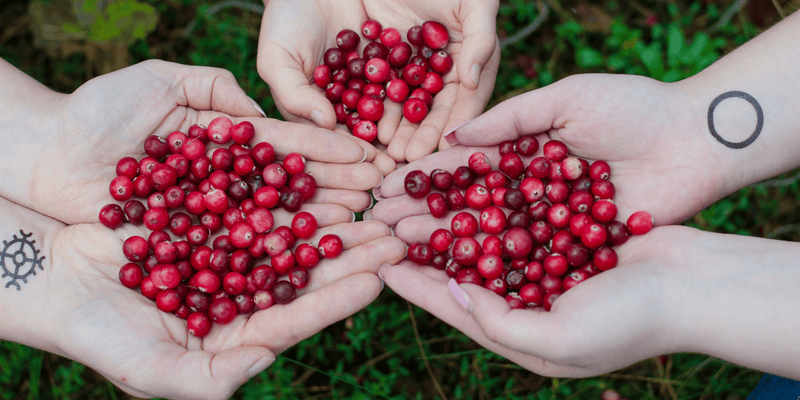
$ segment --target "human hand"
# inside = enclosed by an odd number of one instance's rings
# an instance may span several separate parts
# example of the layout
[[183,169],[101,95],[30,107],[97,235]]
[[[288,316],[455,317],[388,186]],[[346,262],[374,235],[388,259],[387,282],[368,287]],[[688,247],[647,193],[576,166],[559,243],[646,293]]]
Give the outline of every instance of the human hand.
[[[384,117],[378,123],[379,141],[388,146],[387,153],[394,161],[416,160],[430,153],[439,146],[447,148],[446,142],[440,140],[442,133],[478,115],[484,108],[491,94],[499,63],[500,52],[495,29],[495,21],[498,5],[496,1],[463,0],[458,2],[384,1],[363,2],[352,0],[346,3],[325,1],[299,3],[290,1],[270,1],[264,15],[259,46],[259,72],[271,88],[282,114],[289,120],[305,119],[330,129],[335,128],[336,118],[332,105],[310,81],[314,69],[321,61],[326,49],[335,46],[336,35],[343,29],[359,30],[363,22],[370,18],[376,20],[386,27],[394,27],[404,35],[408,29],[427,20],[437,20],[446,26],[450,34],[450,44],[447,49],[454,59],[454,69],[444,76],[445,86],[436,96],[431,110],[420,125],[410,123],[402,117],[402,105],[389,100],[385,101]],[[367,44],[362,40],[361,49]]]
[[605,159],[611,167],[611,179],[616,189],[615,202],[618,208],[618,219],[625,220],[634,211],[645,210],[652,215],[657,226],[683,221],[726,194],[717,164],[717,155],[711,151],[713,138],[699,131],[695,112],[688,110],[680,91],[674,86],[638,76],[594,75],[580,75],[570,77],[547,87],[507,100],[454,132],[449,138],[464,145],[434,154],[400,169],[386,177],[382,185],[374,191],[379,202],[372,211],[372,217],[392,225],[397,224],[398,234],[432,222],[424,200],[415,200],[404,194],[403,179],[408,172],[418,169],[428,172],[437,168],[452,171],[458,166],[467,165],[468,156],[477,151],[484,151],[496,166],[500,158],[496,144],[528,134],[538,134],[540,148],[534,156],[542,156],[541,145],[552,138],[563,141],[573,155],[591,160]]
[[[338,212],[338,206],[307,204],[302,207],[318,215],[319,231],[308,241],[316,243],[322,235],[333,232],[342,238],[345,250],[338,258],[324,260],[310,271],[309,285],[298,292],[298,297],[291,303],[257,311],[248,317],[240,315],[227,325],[215,325],[207,336],[198,339],[187,332],[186,322],[172,314],[159,311],[153,302],[136,291],[122,287],[118,277],[120,266],[128,262],[121,250],[123,240],[132,235],[145,235],[144,228],[126,224],[113,231],[99,224],[82,224],[65,227],[55,236],[52,253],[47,255],[48,268],[45,287],[48,331],[57,334],[54,352],[76,360],[96,370],[126,392],[139,397],[226,399],[241,385],[274,362],[276,356],[291,346],[366,306],[376,298],[383,286],[375,274],[383,263],[395,263],[403,257],[405,245],[391,235],[387,227],[377,222],[350,223],[350,214]],[[289,225],[291,214],[276,211],[275,224]]]
[[355,211],[366,209],[371,203],[370,195],[361,192],[378,184],[383,176],[372,164],[359,162],[365,158],[365,151],[352,139],[318,128],[263,118],[260,112],[242,90],[228,71],[204,67],[191,67],[159,61],[148,61],[90,80],[70,95],[62,98],[56,112],[60,115],[61,129],[46,140],[31,179],[31,201],[35,210],[68,223],[96,221],[98,210],[109,201],[108,185],[115,175],[115,167],[118,160],[128,155],[140,160],[144,155],[143,143],[149,135],[166,136],[177,129],[186,132],[192,124],[206,124],[219,115],[238,116],[234,121],[248,120],[254,124],[256,135],[252,143],[264,141],[271,143],[280,157],[292,152],[299,153],[307,158],[307,171],[315,177],[320,188],[310,201],[314,203],[336,203]]

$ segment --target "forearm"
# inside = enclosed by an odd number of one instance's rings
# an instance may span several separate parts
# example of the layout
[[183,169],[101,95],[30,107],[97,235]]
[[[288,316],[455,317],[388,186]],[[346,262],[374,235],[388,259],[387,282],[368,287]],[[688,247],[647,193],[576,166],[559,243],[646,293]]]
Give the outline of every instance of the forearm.
[[37,156],[42,154],[46,143],[53,133],[60,129],[54,105],[66,96],[52,91],[0,58],[0,141],[4,144],[0,148],[0,196],[27,207],[31,208],[30,183],[40,160]]
[[800,318],[800,276],[797,272],[797,255],[800,251],[800,244],[789,242],[733,235],[726,235],[703,232],[698,235],[694,248],[684,254],[688,267],[683,304],[685,319],[679,322],[686,335],[688,345],[680,350],[708,354],[752,368],[795,379],[800,379]]
[[[800,34],[800,13],[795,13],[772,28],[758,36],[695,76],[678,83],[680,90],[686,94],[693,114],[688,116],[696,128],[694,134],[708,137],[711,154],[720,164],[717,172],[725,193],[731,193],[740,188],[787,171],[800,165],[800,107]],[[762,114],[757,114],[760,107]]]
[[55,331],[46,315],[50,307],[48,300],[48,284],[52,274],[51,256],[54,239],[63,225],[0,197],[0,276],[0,339],[17,342],[53,352],[58,352],[55,342],[49,336]]

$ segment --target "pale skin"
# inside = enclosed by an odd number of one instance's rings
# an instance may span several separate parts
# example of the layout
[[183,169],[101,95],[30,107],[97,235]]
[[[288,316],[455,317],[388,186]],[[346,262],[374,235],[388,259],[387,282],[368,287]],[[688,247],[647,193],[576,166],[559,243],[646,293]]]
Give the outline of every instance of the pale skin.
[[[93,79],[70,95],[56,94],[0,59],[0,78],[3,82],[1,126],[3,138],[12,145],[3,148],[4,173],[0,179],[0,240],[10,241],[24,231],[44,257],[42,269],[11,286],[12,277],[0,278],[0,337],[75,359],[98,371],[123,390],[138,397],[195,398],[228,398],[239,386],[271,364],[280,352],[368,305],[383,288],[375,274],[381,265],[395,263],[404,257],[405,245],[383,224],[376,221],[353,223],[354,213],[370,206],[370,197],[362,191],[379,183],[383,175],[370,163],[364,163],[365,150],[351,139],[319,128],[265,119],[227,71],[150,61]],[[320,229],[308,241],[315,243],[328,232],[341,236],[345,250],[337,259],[325,260],[311,270],[310,283],[294,302],[255,312],[250,318],[239,316],[229,325],[215,327],[203,340],[189,335],[184,320],[158,310],[153,302],[119,283],[119,267],[128,262],[121,249],[125,239],[134,235],[146,237],[149,233],[144,227],[126,224],[112,231],[98,222],[99,208],[113,200],[107,190],[118,159],[124,156],[144,157],[142,143],[149,134],[164,135],[197,123],[205,124],[218,115],[252,122],[256,128],[256,140],[273,142],[280,157],[295,151],[307,157],[307,169],[320,185],[316,196],[300,209],[316,215]],[[274,209],[275,226],[290,225],[292,214]],[[14,272],[14,259],[5,257],[4,264]]]
[[[452,171],[477,150],[486,152],[495,164],[499,159],[496,144],[534,133],[542,144],[549,139],[561,139],[576,156],[610,162],[620,221],[639,209],[652,213],[657,226],[681,222],[722,197],[745,186],[800,166],[795,149],[800,145],[800,124],[798,90],[800,15],[796,13],[695,76],[671,85],[636,76],[592,75],[573,76],[549,86],[506,101],[457,130],[447,138],[463,145],[426,157],[391,174],[375,192],[382,201],[365,217],[396,225],[397,236],[409,243],[425,241],[434,229],[447,226],[452,214],[434,221],[423,202],[404,195],[403,178],[410,170],[441,168]],[[686,227],[661,226],[618,247],[619,266],[576,286],[557,299],[550,313],[510,309],[506,301],[485,289],[467,284],[451,286],[444,272],[404,262],[382,268],[379,275],[399,294],[456,327],[481,344],[536,373],[553,376],[591,376],[618,369],[648,357],[671,352],[700,352],[778,375],[799,379],[796,314],[800,307],[793,265],[800,246],[795,243],[703,232]],[[744,91],[757,100],[765,119],[759,138],[743,148],[729,148],[711,135],[708,122],[709,106],[715,98],[729,91]],[[743,142],[755,132],[757,119],[754,106],[739,97],[722,101],[713,113],[714,129],[728,142]]]
[[[494,24],[499,2],[487,0],[439,1],[327,1],[301,2],[285,0],[267,1],[259,41],[258,68],[261,75],[270,86],[281,113],[289,120],[311,122],[319,126],[340,131],[349,135],[342,126],[337,127],[333,107],[324,94],[310,79],[315,67],[321,63],[325,50],[335,46],[336,35],[345,28],[359,32],[363,22],[370,18],[376,20],[384,26],[398,29],[404,40],[408,29],[427,20],[438,20],[448,28],[451,43],[447,48],[454,61],[453,69],[444,76],[445,88],[436,96],[428,116],[419,124],[410,123],[402,115],[402,105],[386,98],[384,116],[378,123],[378,140],[385,148],[385,154],[378,152],[374,159],[374,164],[386,174],[394,170],[394,162],[414,161],[431,153],[437,148],[444,149],[450,146],[441,138],[444,133],[477,116],[484,110],[492,91],[499,63],[500,52]],[[359,47],[360,52],[369,41],[362,38]]]

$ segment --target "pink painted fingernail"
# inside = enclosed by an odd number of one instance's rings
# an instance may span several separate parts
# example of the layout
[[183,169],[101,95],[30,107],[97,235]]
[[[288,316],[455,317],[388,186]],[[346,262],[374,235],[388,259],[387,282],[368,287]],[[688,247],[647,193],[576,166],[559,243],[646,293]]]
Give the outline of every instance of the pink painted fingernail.
[[448,287],[455,297],[456,299],[462,306],[465,310],[470,311],[470,304],[469,297],[465,291],[460,287],[454,279],[450,279],[448,283]]
[[460,144],[456,138],[455,135],[457,129],[461,127],[470,122],[471,121],[467,121],[455,127],[446,133],[444,136],[445,141],[451,146],[455,146]]

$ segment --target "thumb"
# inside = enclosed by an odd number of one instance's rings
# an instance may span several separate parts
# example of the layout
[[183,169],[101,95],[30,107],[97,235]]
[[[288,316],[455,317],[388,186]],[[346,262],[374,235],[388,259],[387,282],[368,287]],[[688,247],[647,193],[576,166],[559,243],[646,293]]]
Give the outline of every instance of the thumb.
[[259,45],[257,66],[259,74],[269,86],[273,95],[286,111],[291,114],[314,122],[317,126],[329,129],[334,129],[336,122],[336,117],[333,107],[323,94],[309,83],[309,79],[303,71],[303,66],[290,56],[281,46],[273,42],[266,42]]
[[451,279],[448,285],[452,294],[469,312],[488,340],[507,348],[524,353],[539,356],[547,353],[546,348],[553,345],[545,339],[554,333],[554,321],[552,315],[543,311],[520,309],[512,309],[504,298],[489,290],[479,286],[470,284],[457,284],[455,280]]
[[471,1],[463,10],[461,15],[463,38],[456,67],[459,80],[467,89],[474,90],[478,87],[481,73],[494,52],[497,51],[496,19],[499,3],[495,1]]
[[556,119],[563,110],[564,85],[563,81],[520,95],[511,98],[502,102],[473,120],[447,133],[443,138],[452,146],[460,144],[468,146],[492,146],[508,140],[515,140],[521,136],[545,132],[555,127]]

